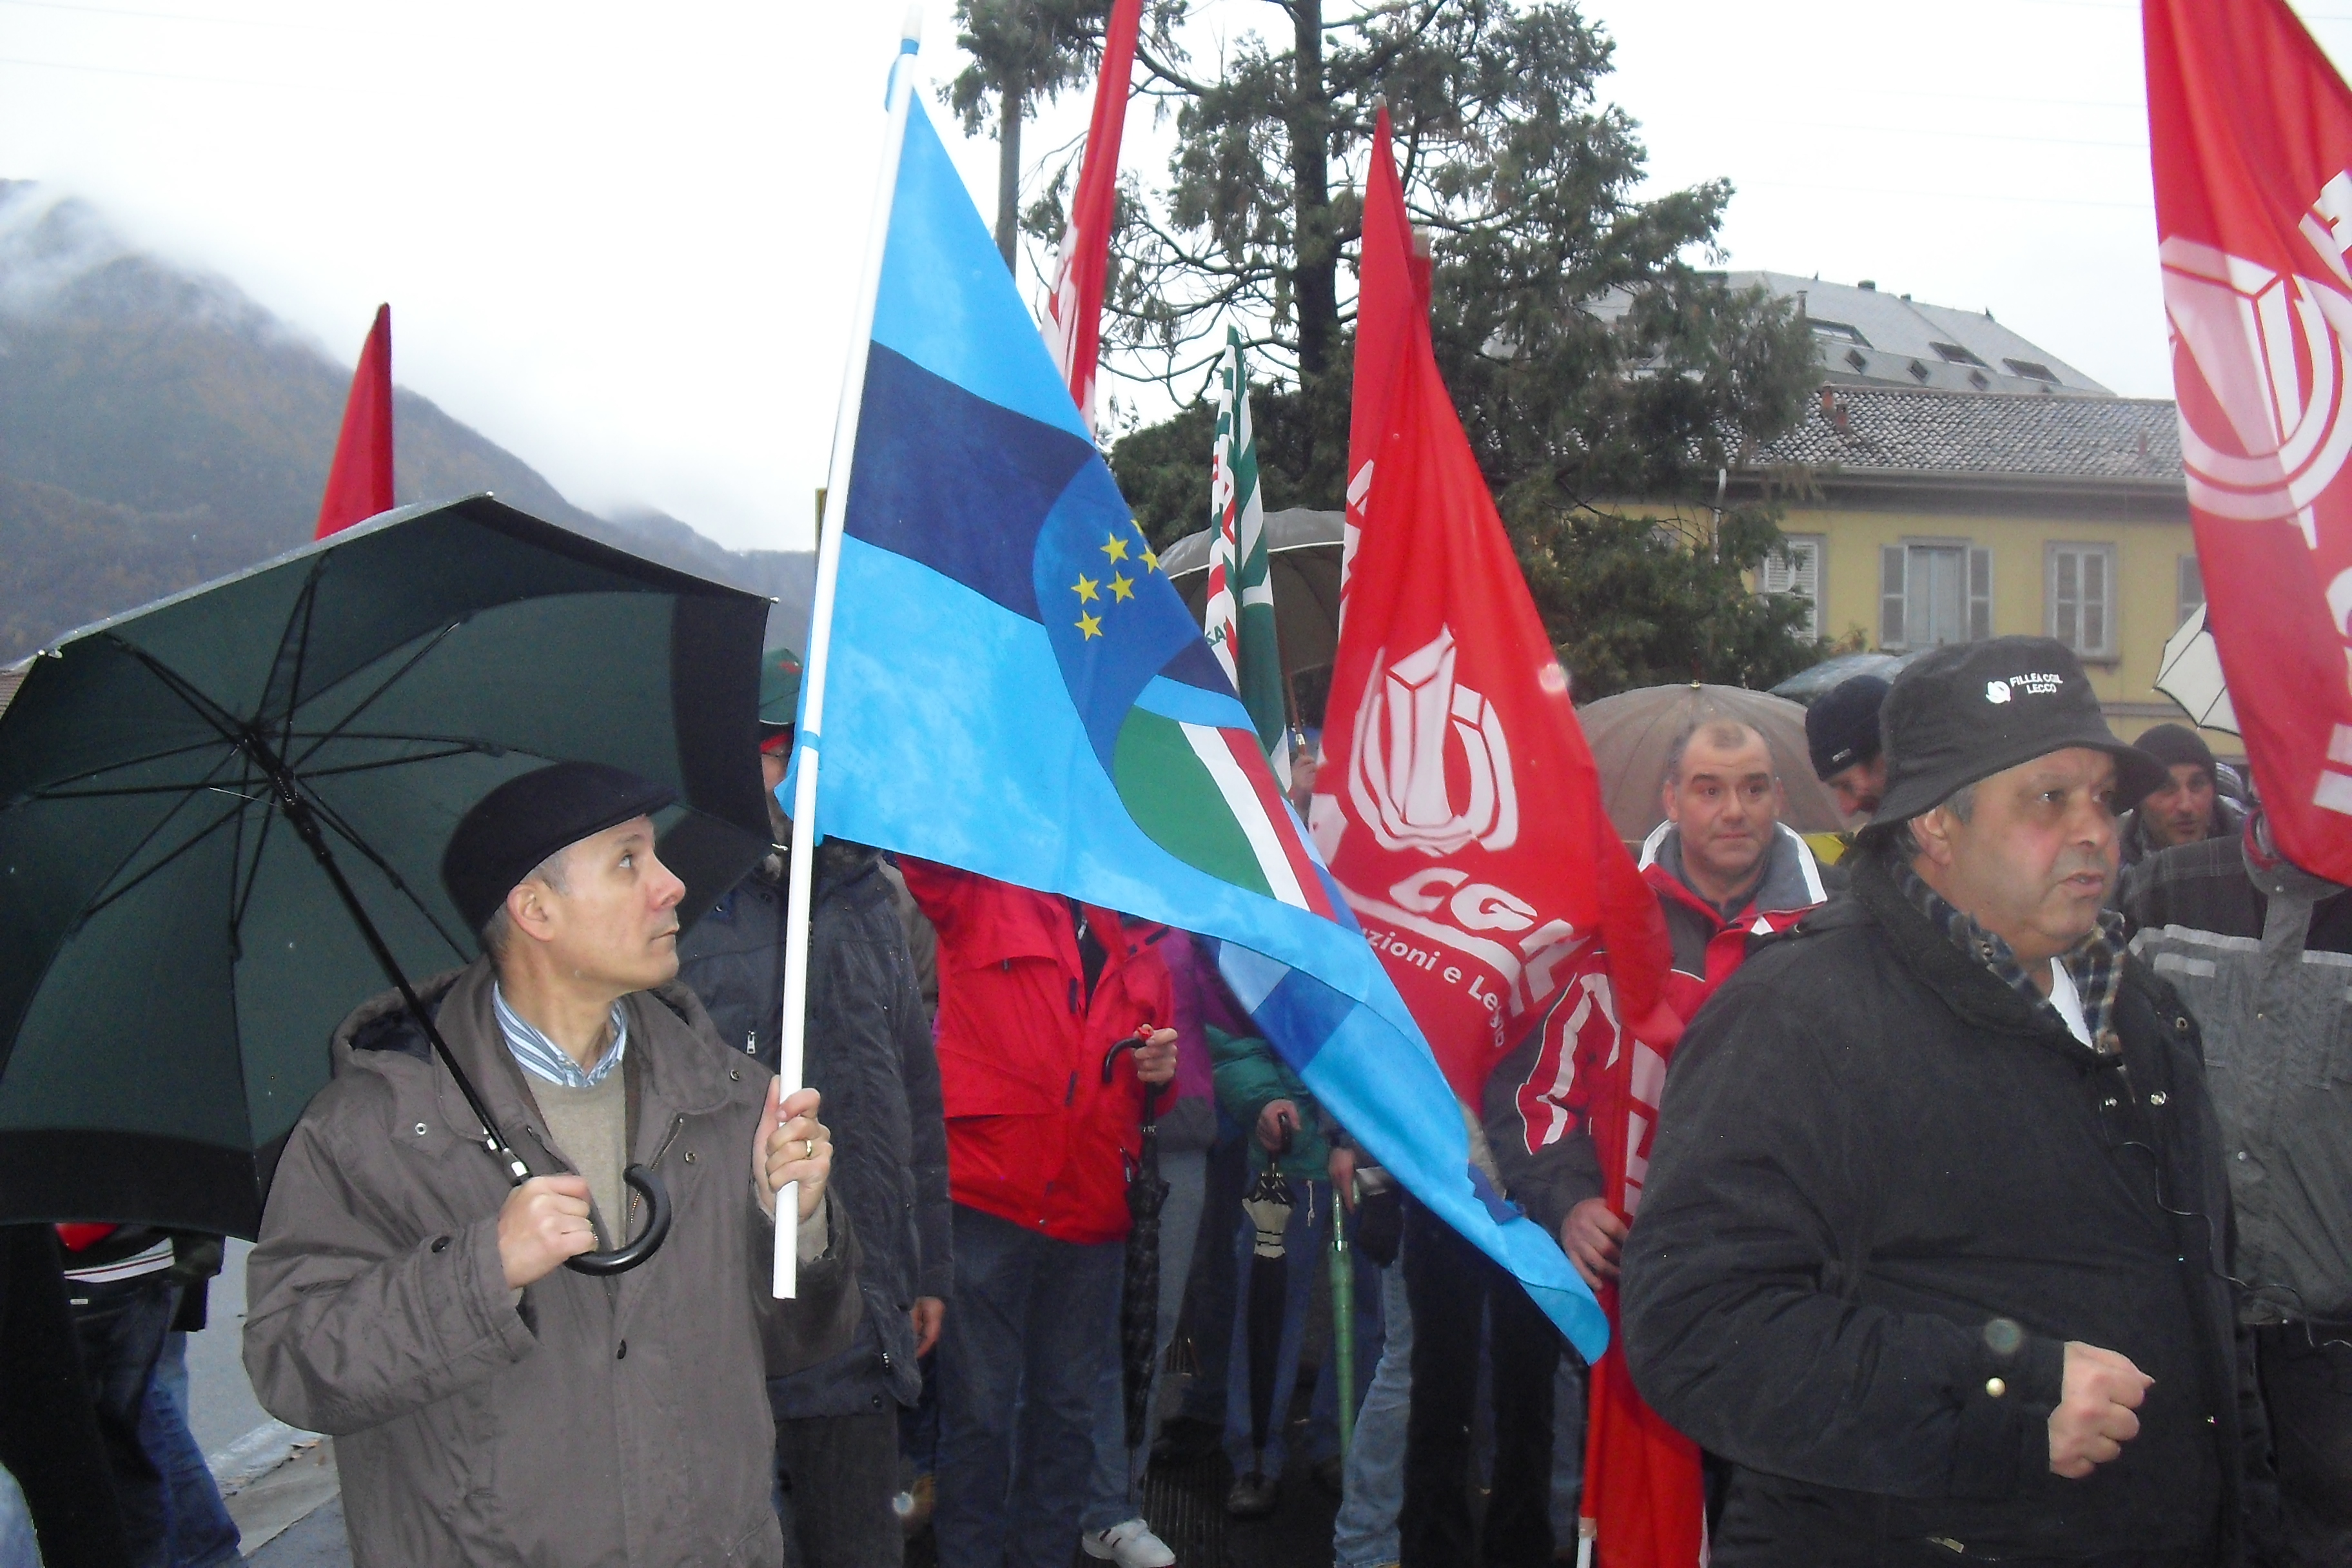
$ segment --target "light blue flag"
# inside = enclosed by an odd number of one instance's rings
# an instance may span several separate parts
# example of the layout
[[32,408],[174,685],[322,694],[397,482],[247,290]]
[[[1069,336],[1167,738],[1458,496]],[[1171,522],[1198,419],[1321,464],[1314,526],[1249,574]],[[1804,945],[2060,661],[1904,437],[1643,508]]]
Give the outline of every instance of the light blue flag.
[[1430,1050],[1276,785],[1250,718],[1129,513],[920,102],[907,102],[871,322],[855,400],[847,475],[835,474],[810,656],[795,767],[815,755],[820,830],[1160,922],[1208,938],[1226,984],[1325,1107],[1422,1202],[1510,1270],[1590,1360],[1606,1346],[1607,1322],[1557,1243],[1502,1198],[1471,1163],[1462,1113]]

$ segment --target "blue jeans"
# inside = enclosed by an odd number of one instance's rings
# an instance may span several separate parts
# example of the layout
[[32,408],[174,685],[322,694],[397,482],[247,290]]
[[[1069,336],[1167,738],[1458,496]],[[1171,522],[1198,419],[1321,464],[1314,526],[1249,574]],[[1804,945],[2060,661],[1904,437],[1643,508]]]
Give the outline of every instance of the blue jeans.
[[[1286,1419],[1293,1398],[1311,1295],[1317,1275],[1328,1273],[1329,1225],[1334,1211],[1328,1182],[1292,1180],[1295,1201],[1286,1236],[1286,1289],[1265,1447],[1255,1449],[1252,1424],[1248,1316],[1251,1278],[1258,1261],[1254,1255],[1255,1229],[1244,1214],[1234,1235],[1236,1286],[1226,1377],[1224,1447],[1234,1471],[1279,1475],[1286,1460]],[[1355,1276],[1356,1405],[1360,1409],[1381,1347],[1380,1273],[1351,1249]],[[1309,1459],[1319,1460],[1338,1454],[1336,1368],[1319,1368],[1306,1436]]]
[[225,1507],[208,1466],[189,1428],[187,1415],[186,1333],[175,1331],[166,1334],[141,1420],[141,1442],[165,1482],[171,1562],[174,1568],[211,1568],[239,1562],[239,1531]]
[[1406,1419],[1410,1405],[1412,1324],[1401,1260],[1380,1271],[1384,1342],[1372,1380],[1358,1416],[1346,1464],[1343,1500],[1335,1520],[1333,1550],[1336,1568],[1375,1568],[1399,1561],[1398,1517],[1402,1502]]
[[939,1351],[940,1429],[934,1527],[940,1568],[1068,1568],[1094,1468],[1096,1386],[1105,1362],[1118,1363],[1118,1315],[1126,1250],[1122,1243],[1067,1244],[958,1203],[953,1209],[954,1293]]
[[1149,1460],[1150,1443],[1169,1385],[1156,1374],[1179,1324],[1202,1210],[1208,1153],[1203,1150],[1160,1155],[1160,1173],[1171,1187],[1160,1217],[1160,1268],[1154,1381],[1143,1441],[1130,1451],[1125,1446],[1125,1399],[1123,1357],[1112,1355],[1097,1380],[1096,1394],[1095,1461],[1089,1495],[1080,1526],[1090,1533],[1140,1516],[1140,1483]]
[[78,1345],[136,1568],[171,1568],[170,1507],[166,1477],[145,1446],[143,1433],[148,1395],[180,1292],[159,1273],[101,1285],[68,1280]]
[[1587,1401],[1586,1367],[1572,1349],[1561,1354],[1554,1387],[1554,1446],[1550,1508],[1555,1543],[1562,1545],[1578,1541],[1578,1517],[1580,1511]]
[[0,1468],[0,1568],[41,1568],[35,1530],[24,1496],[15,1478],[4,1468]]

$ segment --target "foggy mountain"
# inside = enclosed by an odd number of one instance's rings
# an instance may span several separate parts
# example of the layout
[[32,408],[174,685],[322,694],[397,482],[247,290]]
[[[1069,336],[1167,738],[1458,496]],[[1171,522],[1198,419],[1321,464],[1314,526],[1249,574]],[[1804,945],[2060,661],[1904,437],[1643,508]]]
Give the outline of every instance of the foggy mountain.
[[[22,657],[63,632],[281,552],[310,539],[352,372],[221,278],[190,272],[128,246],[82,201],[51,199],[29,184],[0,181],[0,662]],[[782,600],[770,620],[770,642],[803,643],[813,590],[814,556],[803,552],[729,551],[664,513],[644,510],[604,519],[572,505],[530,466],[411,391],[395,389],[396,499],[404,504],[487,490],[534,515],[646,557]]]

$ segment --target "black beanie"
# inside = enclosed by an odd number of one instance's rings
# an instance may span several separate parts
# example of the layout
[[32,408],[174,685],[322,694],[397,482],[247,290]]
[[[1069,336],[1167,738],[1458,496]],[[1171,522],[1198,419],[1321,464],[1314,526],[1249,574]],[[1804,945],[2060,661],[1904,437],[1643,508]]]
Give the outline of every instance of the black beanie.
[[443,855],[443,884],[468,929],[478,934],[503,904],[508,894],[549,857],[580,840],[675,802],[676,793],[667,786],[617,768],[585,762],[565,762],[546,766],[505,782],[478,802],[458,823]]
[[1843,681],[1816,701],[1807,712],[1805,724],[1809,753],[1817,776],[1824,782],[1853,765],[1870,761],[1882,752],[1878,711],[1891,686],[1877,676],[1859,675]]
[[2209,747],[2194,731],[2181,724],[2168,722],[2151,727],[2134,742],[2137,748],[2170,768],[2177,765],[2190,764],[2202,768],[2210,777],[2219,778],[2216,760]]

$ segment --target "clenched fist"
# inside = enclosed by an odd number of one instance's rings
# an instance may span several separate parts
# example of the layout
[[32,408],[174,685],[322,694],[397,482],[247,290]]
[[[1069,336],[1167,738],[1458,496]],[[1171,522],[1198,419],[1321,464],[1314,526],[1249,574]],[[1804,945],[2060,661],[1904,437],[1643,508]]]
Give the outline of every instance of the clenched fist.
[[2067,1479],[2081,1479],[2120,1455],[2122,1444],[2139,1434],[2137,1412],[2154,1380],[2119,1353],[2076,1342],[2065,1343],[2061,1402],[2048,1418],[2052,1472]]
[[775,1194],[789,1184],[798,1183],[797,1208],[800,1219],[808,1220],[821,1205],[831,1165],[832,1148],[827,1129],[817,1120],[821,1096],[813,1089],[802,1089],[784,1096],[780,1080],[773,1080],[753,1148],[753,1175],[763,1210],[773,1214]]
[[519,1289],[538,1281],[572,1258],[594,1249],[597,1240],[590,1218],[590,1190],[586,1179],[574,1173],[531,1178],[514,1188],[507,1196],[498,1217],[498,1244],[507,1288]]

